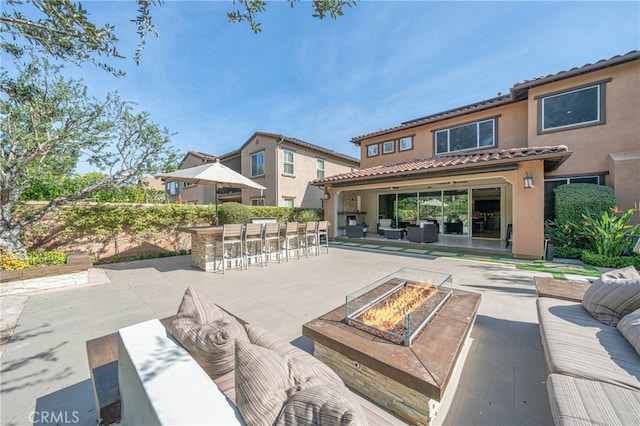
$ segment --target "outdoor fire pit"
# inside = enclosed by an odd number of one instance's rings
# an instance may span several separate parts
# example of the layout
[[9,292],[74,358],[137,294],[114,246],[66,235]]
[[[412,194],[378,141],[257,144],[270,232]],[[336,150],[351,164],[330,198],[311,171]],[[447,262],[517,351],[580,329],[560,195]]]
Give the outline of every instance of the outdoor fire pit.
[[410,346],[414,340],[438,311],[447,301],[452,293],[452,276],[405,268],[346,296],[345,311],[345,323],[395,343]]
[[[455,392],[455,387],[469,346],[466,342],[473,325],[480,302],[479,294],[452,288],[451,275],[405,268],[381,279],[347,296],[345,304],[303,325],[303,335],[314,341],[314,355],[338,374],[346,384],[392,412],[417,425],[430,425],[438,413],[445,415]],[[448,387],[454,388],[445,393]]]

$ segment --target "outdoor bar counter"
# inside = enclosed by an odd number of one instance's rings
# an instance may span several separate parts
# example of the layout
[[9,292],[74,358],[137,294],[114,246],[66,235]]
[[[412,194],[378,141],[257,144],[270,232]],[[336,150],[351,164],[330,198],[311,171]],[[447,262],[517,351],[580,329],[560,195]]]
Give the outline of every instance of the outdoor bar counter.
[[223,226],[200,226],[198,227],[179,227],[178,231],[191,234],[191,262],[193,266],[198,268],[207,272],[212,272],[216,270],[215,258],[216,242],[219,241],[222,235]]

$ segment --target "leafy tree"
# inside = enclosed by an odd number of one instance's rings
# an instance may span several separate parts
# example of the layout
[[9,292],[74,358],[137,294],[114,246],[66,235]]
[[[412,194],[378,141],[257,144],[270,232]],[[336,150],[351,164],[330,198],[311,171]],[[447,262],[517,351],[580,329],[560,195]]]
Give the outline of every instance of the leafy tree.
[[[121,71],[97,60],[96,56],[123,58],[116,48],[118,40],[114,33],[115,27],[107,23],[102,27],[98,27],[88,19],[88,14],[81,4],[66,0],[49,1],[45,0],[7,0],[4,11],[0,17],[0,41],[2,50],[12,54],[19,54],[26,45],[25,41],[32,47],[55,58],[73,62],[77,64],[88,62],[93,63],[106,70],[117,75],[122,75]],[[138,63],[146,36],[150,32],[157,35],[151,19],[150,7],[159,4],[160,0],[136,0],[138,5],[138,15],[131,21],[135,23],[140,40],[134,59]]]
[[[2,143],[0,154],[0,247],[5,247],[12,251],[22,251],[20,231],[26,225],[41,218],[55,207],[84,197],[97,190],[116,187],[124,183],[138,182],[142,176],[167,170],[169,164],[174,165],[178,155],[170,145],[170,133],[151,121],[148,112],[134,113],[130,104],[124,102],[115,94],[109,94],[105,100],[98,100],[89,96],[85,85],[80,81],[62,78],[59,66],[51,66],[47,60],[34,58],[27,63],[16,62],[18,77],[11,77],[4,69],[0,74],[0,139]],[[72,194],[59,194],[42,208],[26,217],[12,219],[12,210],[32,181],[59,179],[70,176],[81,158],[105,174],[103,178],[76,189]]]

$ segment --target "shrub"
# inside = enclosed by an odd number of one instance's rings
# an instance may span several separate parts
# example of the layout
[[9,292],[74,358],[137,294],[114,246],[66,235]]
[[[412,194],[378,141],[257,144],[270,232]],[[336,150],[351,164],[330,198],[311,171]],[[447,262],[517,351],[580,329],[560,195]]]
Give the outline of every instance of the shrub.
[[554,252],[558,257],[573,258],[580,258],[580,249],[582,245],[580,243],[575,224],[571,223],[563,223],[557,220],[553,221],[545,221],[545,238],[550,240],[554,245]]
[[64,252],[58,251],[36,251],[28,254],[27,261],[30,267],[34,267],[50,265],[61,265],[66,264],[67,260],[67,256]]
[[220,224],[233,224],[246,223],[250,222],[252,216],[250,210],[245,206],[239,203],[235,202],[227,202],[229,203],[224,203],[218,206],[218,215]]
[[0,252],[0,270],[19,270],[38,267],[42,266],[66,264],[67,258],[65,253],[58,251],[39,251],[31,252],[24,258],[2,249]]
[[297,214],[297,221],[302,222],[312,222],[317,221],[319,217],[317,212],[315,211],[317,210],[307,209],[308,210],[303,210]]
[[582,252],[581,259],[584,263],[601,267],[616,268],[616,269],[629,266],[633,266],[637,269],[640,269],[640,255],[635,254],[631,256],[608,256],[597,254],[586,250]]
[[604,211],[598,214],[590,214],[588,210],[582,217],[583,221],[577,226],[578,234],[586,238],[590,244],[590,250],[597,254],[609,257],[613,257],[620,256],[631,251],[633,237],[640,234],[640,225],[628,225],[627,223],[634,212],[632,208],[618,216],[617,208]]
[[582,215],[585,211],[585,208],[593,212],[607,211],[616,205],[616,199],[613,189],[606,186],[591,184],[570,184],[568,185],[561,185],[554,190],[555,196],[555,210],[556,220],[560,223],[580,223],[582,220]]

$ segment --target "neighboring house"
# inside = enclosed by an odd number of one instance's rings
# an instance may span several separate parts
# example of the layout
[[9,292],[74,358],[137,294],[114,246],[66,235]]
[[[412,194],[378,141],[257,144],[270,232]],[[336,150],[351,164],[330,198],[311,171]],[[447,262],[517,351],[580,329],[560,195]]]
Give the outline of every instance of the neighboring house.
[[397,227],[424,221],[437,221],[441,238],[449,244],[469,247],[494,242],[504,249],[507,239],[513,256],[541,258],[544,252],[544,220],[553,216],[553,189],[561,184],[584,182],[607,185],[614,189],[621,209],[631,209],[640,198],[640,53],[636,51],[592,64],[515,84],[506,95],[405,122],[395,127],[354,137],[351,142],[361,147],[361,170],[334,175],[313,182],[326,190],[325,217],[334,224],[331,231],[334,236],[343,235],[347,217],[352,216],[373,226],[381,219],[391,219]]
[[[215,156],[193,151],[188,152],[178,169],[184,169],[219,159],[221,163],[266,187],[266,190],[237,190],[225,188],[219,190],[218,198],[219,202],[236,201],[247,205],[284,206],[288,207],[319,208],[323,206],[324,192],[319,187],[311,185],[310,182],[322,177],[356,170],[359,166],[359,161],[355,158],[294,138],[267,132],[255,132],[239,149],[219,156]],[[183,203],[214,204],[214,187],[206,185],[195,185],[167,182],[167,193],[174,198],[180,195]]]

